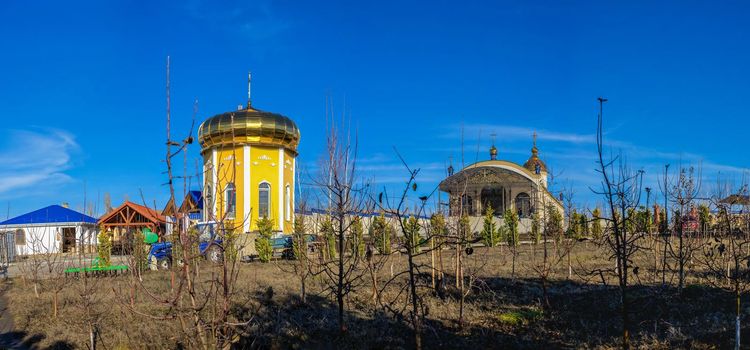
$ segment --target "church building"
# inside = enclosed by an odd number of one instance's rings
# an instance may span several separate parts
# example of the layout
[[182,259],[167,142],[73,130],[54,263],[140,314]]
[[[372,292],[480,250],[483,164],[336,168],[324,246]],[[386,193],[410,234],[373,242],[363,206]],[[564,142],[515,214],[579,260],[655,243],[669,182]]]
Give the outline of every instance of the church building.
[[280,114],[260,110],[252,107],[248,92],[248,103],[237,110],[220,114],[207,119],[199,127],[198,134],[203,160],[203,194],[204,206],[203,211],[204,221],[222,221],[226,227],[242,233],[258,230],[256,223],[259,218],[266,217],[272,219],[275,232],[291,233],[293,229],[294,213],[295,174],[297,151],[300,135],[297,125],[289,118]]
[[[472,164],[453,174],[452,164],[448,170],[448,177],[439,184],[439,189],[449,195],[449,212],[451,216],[458,216],[466,214],[470,217],[478,218],[484,215],[485,207],[491,206],[496,217],[501,217],[506,210],[510,209],[519,215],[519,231],[523,233],[530,231],[532,214],[536,213],[540,220],[544,220],[545,214],[544,208],[551,206],[563,214],[563,206],[560,202],[548,189],[548,173],[546,164],[539,158],[539,151],[536,145],[536,135],[534,135],[534,141],[530,156],[523,166],[507,160],[497,160],[498,151],[494,144],[489,151],[490,159]],[[473,220],[473,227],[481,220]]]

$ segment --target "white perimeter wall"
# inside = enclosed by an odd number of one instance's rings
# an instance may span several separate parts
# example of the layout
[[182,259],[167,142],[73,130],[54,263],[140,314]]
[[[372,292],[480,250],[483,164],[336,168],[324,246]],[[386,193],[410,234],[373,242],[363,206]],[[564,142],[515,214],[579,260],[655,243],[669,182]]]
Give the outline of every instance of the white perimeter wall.
[[97,245],[97,227],[93,224],[73,223],[65,224],[67,223],[59,224],[56,223],[48,225],[39,224],[35,225],[25,225],[11,226],[11,225],[0,227],[4,231],[11,231],[15,233],[18,229],[24,230],[26,239],[25,245],[20,245],[16,241],[16,252],[20,255],[26,255],[46,253],[56,253],[61,251],[63,236],[62,229],[67,228],[74,227],[76,231],[76,247],[81,247],[81,245]]

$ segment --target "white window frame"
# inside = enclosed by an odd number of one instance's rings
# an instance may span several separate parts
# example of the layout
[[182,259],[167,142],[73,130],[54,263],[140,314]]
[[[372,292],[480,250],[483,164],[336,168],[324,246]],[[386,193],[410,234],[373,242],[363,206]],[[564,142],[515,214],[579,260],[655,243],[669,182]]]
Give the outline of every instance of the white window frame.
[[[258,198],[259,202],[258,209],[258,218],[271,217],[271,201],[272,187],[270,183],[266,181],[262,181],[258,186]],[[262,215],[262,205],[263,207],[261,192],[262,194],[264,184],[267,186],[267,190],[266,211],[266,216]]]

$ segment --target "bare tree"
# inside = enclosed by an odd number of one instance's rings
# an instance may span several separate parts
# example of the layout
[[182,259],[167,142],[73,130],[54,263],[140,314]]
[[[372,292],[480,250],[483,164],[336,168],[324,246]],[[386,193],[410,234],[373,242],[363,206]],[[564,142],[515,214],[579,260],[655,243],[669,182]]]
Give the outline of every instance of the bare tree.
[[[419,251],[420,233],[421,228],[418,218],[423,215],[425,204],[428,196],[420,197],[421,205],[412,211],[406,204],[409,191],[417,191],[418,187],[416,179],[420,169],[410,169],[404,160],[398,155],[409,175],[405,185],[399,196],[390,201],[387,192],[379,196],[382,200],[385,196],[385,201],[378,201],[378,205],[383,211],[396,219],[403,235],[402,246],[406,253],[407,264],[406,270],[393,275],[390,279],[383,284],[383,289],[387,288],[392,285],[396,285],[399,291],[396,295],[396,299],[383,304],[389,311],[402,316],[408,307],[408,317],[414,330],[414,345],[416,349],[422,349],[422,335],[423,313],[420,294],[418,290],[417,281],[420,265],[416,260],[416,256],[424,253]],[[408,296],[402,308],[398,308],[397,301],[405,290]],[[402,275],[406,275],[407,283],[400,283]]]
[[[203,258],[198,247],[201,237],[185,225],[172,225],[173,231],[164,233],[172,238],[172,242],[177,245],[175,260],[179,267],[175,274],[175,281],[169,293],[151,291],[138,279],[135,285],[151,301],[164,307],[152,312],[145,312],[134,305],[134,298],[130,303],[122,302],[130,311],[150,319],[159,320],[175,320],[180,324],[182,345],[191,348],[225,348],[238,341],[240,331],[253,319],[236,311],[244,306],[238,303],[238,294],[236,284],[239,273],[239,252],[243,247],[237,239],[239,230],[251,217],[230,218],[227,210],[215,211],[213,201],[207,200],[208,205],[204,208],[207,220],[215,223],[214,232],[206,243],[211,250],[221,242],[224,252],[216,264],[202,267]],[[171,135],[171,118],[169,88],[169,58],[167,58],[167,86],[166,149],[165,158],[167,182],[171,200],[176,198],[174,185],[175,179],[181,178],[174,173],[173,160],[193,143],[192,132],[197,109],[193,110],[193,119],[188,136],[176,142]],[[206,174],[216,173],[216,185],[204,191],[204,197],[212,199],[222,198],[226,191],[217,185],[233,183],[236,176],[236,166],[225,167],[220,164],[206,164]],[[187,212],[178,211],[175,217],[180,218],[187,216]],[[237,147],[232,147],[232,159],[237,159],[236,151]],[[121,294],[114,288],[115,295],[122,301]]]
[[[747,205],[743,204],[743,210],[739,213],[732,213],[733,203],[724,200],[729,193],[727,185],[720,180],[715,194],[710,201],[717,211],[717,231],[713,240],[709,240],[708,244],[702,246],[703,255],[701,263],[706,269],[706,280],[715,287],[730,291],[733,295],[732,303],[735,307],[735,349],[740,349],[741,311],[741,299],[750,289],[750,252],[750,241],[747,230],[750,220],[748,216]],[[737,197],[748,197],[748,188],[745,183],[736,193]]]
[[664,168],[664,173],[660,182],[659,180],[659,185],[664,201],[664,217],[659,220],[663,223],[657,229],[660,233],[660,235],[663,239],[661,273],[661,281],[662,287],[666,287],[666,272],[669,267],[667,259],[668,248],[670,244],[670,240],[671,234],[669,216],[669,201],[670,197],[669,192],[670,191],[669,184],[670,179],[669,174],[669,169],[670,165],[666,164]]
[[25,243],[22,250],[19,251],[19,255],[23,255],[19,268],[22,274],[24,281],[30,277],[35,297],[39,299],[41,291],[41,285],[46,275],[53,271],[60,252],[56,251],[54,244],[57,232],[52,232],[50,227],[36,226],[28,226],[18,230],[24,234]]
[[630,271],[633,256],[639,249],[637,241],[642,238],[642,234],[630,231],[630,223],[635,219],[632,215],[634,209],[638,207],[640,200],[643,171],[634,172],[629,169],[621,157],[615,157],[605,158],[603,123],[603,103],[608,101],[602,97],[598,99],[600,108],[597,125],[597,137],[598,171],[602,178],[601,189],[593,191],[604,197],[606,209],[610,217],[602,218],[606,223],[607,233],[605,237],[605,242],[611,254],[610,258],[615,259],[615,268],[608,271],[617,276],[620,295],[620,305],[622,328],[622,347],[627,350],[630,346],[630,302],[628,296]]
[[[335,236],[336,254],[331,254],[326,259],[322,259],[316,268],[316,274],[323,274],[327,292],[335,297],[338,308],[338,326],[340,332],[346,332],[345,313],[345,298],[364,283],[363,276],[368,272],[363,269],[358,269],[359,261],[356,253],[347,253],[347,242],[350,238],[353,220],[352,216],[364,212],[368,212],[369,185],[361,181],[358,174],[357,161],[357,147],[356,134],[352,142],[349,132],[340,132],[338,126],[334,121],[332,107],[326,112],[329,118],[328,133],[326,139],[326,152],[321,162],[320,173],[313,181],[328,205],[327,211],[330,224],[326,224],[327,230]],[[342,114],[341,126],[346,124],[346,114]]]
[[685,284],[685,269],[688,262],[692,260],[694,252],[700,249],[700,241],[694,237],[696,233],[696,227],[692,224],[697,224],[697,217],[692,217],[694,212],[696,212],[695,202],[699,195],[701,187],[701,171],[696,172],[693,167],[686,168],[680,167],[677,179],[673,186],[668,189],[667,193],[675,207],[674,214],[674,227],[677,237],[677,245],[676,250],[672,244],[668,244],[670,256],[676,260],[678,277],[678,291],[681,295]]

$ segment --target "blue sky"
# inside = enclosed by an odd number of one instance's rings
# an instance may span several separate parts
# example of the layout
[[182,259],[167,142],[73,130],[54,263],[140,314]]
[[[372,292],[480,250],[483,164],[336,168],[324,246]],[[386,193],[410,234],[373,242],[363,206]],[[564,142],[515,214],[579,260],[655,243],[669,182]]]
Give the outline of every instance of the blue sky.
[[[537,130],[541,154],[556,174],[558,186],[574,187],[579,205],[595,205],[599,199],[587,188],[599,183],[594,170],[594,138],[598,95],[610,98],[605,111],[607,136],[614,151],[625,154],[631,167],[645,170],[650,182],[664,163],[700,165],[707,184],[720,172],[739,181],[750,159],[743,146],[749,125],[747,102],[750,95],[750,25],[746,20],[750,14],[747,2],[595,2],[461,1],[394,2],[208,1],[143,2],[127,1],[56,2],[3,1],[0,10],[0,219],[51,204],[69,201],[74,209],[82,209],[84,198],[95,205],[108,192],[116,205],[127,197],[162,206],[168,195],[164,183],[165,56],[172,56],[172,100],[174,133],[183,134],[189,130],[194,98],[199,100],[198,121],[235,108],[245,100],[247,70],[253,70],[253,105],[292,117],[301,128],[300,163],[313,170],[324,147],[326,95],[333,99],[337,115],[346,112],[358,134],[362,174],[389,188],[398,187],[406,175],[392,149],[396,146],[411,166],[422,168],[421,188],[432,188],[444,175],[449,156],[460,166],[462,127],[464,136],[463,159],[467,163],[485,159],[493,132],[502,158],[522,163],[529,155],[532,131]],[[194,173],[199,150],[196,145],[189,150],[189,172]]]

